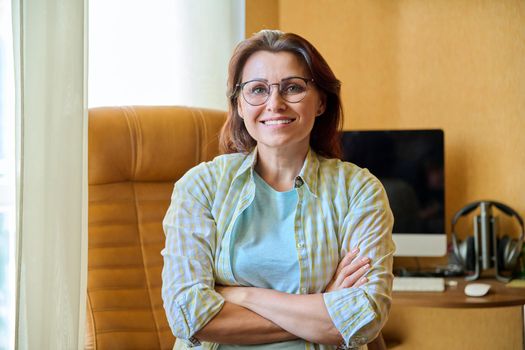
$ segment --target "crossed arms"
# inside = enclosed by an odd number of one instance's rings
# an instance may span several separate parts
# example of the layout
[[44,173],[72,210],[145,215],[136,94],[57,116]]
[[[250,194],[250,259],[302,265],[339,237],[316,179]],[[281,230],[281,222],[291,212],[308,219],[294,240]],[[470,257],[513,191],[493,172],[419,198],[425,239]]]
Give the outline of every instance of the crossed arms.
[[[277,342],[301,338],[314,343],[336,345],[341,345],[343,338],[333,323],[324,302],[322,293],[303,295],[290,294],[268,289],[249,287],[217,287],[216,289],[224,298],[226,302],[221,310],[209,323],[196,333],[196,338],[202,341],[231,344],[255,344]],[[371,266],[369,258],[357,259],[358,249],[345,255],[326,290],[328,292],[352,287],[356,288],[367,282],[365,275]]]

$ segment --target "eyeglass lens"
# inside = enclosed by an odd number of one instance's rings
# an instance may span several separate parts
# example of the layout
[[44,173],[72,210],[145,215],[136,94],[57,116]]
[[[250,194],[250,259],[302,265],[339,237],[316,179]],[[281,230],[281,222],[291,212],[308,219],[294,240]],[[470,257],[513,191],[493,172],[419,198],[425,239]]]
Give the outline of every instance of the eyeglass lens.
[[[266,102],[271,94],[271,87],[278,84],[269,84],[263,81],[256,80],[245,83],[242,89],[242,93],[245,100],[252,105],[260,105]],[[301,101],[305,97],[307,90],[307,81],[298,78],[283,79],[279,84],[279,93],[284,100],[291,103],[296,103]]]

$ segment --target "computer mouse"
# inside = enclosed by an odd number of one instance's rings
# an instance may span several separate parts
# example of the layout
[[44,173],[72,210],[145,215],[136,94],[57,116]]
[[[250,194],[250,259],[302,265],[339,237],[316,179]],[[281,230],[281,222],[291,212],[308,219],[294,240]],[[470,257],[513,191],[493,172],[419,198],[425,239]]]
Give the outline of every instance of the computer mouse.
[[491,285],[483,283],[471,283],[467,285],[466,284],[464,291],[464,293],[468,296],[476,297],[480,297],[486,295],[490,289]]

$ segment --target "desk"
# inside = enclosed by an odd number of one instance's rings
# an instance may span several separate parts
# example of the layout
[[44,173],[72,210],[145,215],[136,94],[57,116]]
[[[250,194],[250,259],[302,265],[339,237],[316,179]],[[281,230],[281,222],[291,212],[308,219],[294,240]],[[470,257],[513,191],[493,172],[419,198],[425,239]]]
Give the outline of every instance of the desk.
[[464,294],[464,288],[467,283],[463,278],[451,278],[446,281],[456,281],[458,286],[452,287],[447,286],[445,292],[393,292],[393,298],[391,315],[383,333],[388,347],[395,350],[423,349],[525,349],[523,345],[525,340],[524,321],[525,289],[507,287],[502,283],[492,279],[482,279],[475,281],[490,284],[492,288],[485,297],[469,297]]
[[445,292],[393,292],[393,302],[401,306],[441,307],[448,308],[484,308],[514,306],[521,306],[525,305],[525,288],[514,288],[506,287],[504,284],[493,279],[481,279],[474,281],[477,283],[486,283],[492,285],[488,294],[482,297],[469,297],[464,294],[464,289],[467,284],[472,282],[467,282],[462,278],[451,278],[446,279],[447,283],[451,281],[457,281],[457,287],[451,287],[447,286]]

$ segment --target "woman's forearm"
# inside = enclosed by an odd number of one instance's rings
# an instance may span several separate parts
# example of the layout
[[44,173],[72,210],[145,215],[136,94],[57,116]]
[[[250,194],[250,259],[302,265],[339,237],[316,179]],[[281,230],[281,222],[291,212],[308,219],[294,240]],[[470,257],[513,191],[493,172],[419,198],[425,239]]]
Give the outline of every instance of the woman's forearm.
[[206,341],[223,344],[228,344],[245,345],[271,343],[297,339],[296,337],[262,316],[241,306],[228,302],[226,302],[221,310],[208,324],[194,335],[200,341]]
[[283,329],[296,336],[314,343],[336,345],[340,345],[343,339],[341,335],[333,323],[324,303],[323,297],[321,293],[316,294],[302,295],[290,294],[267,289],[247,287],[245,288],[233,288],[220,291],[227,300],[245,307],[273,322]]

